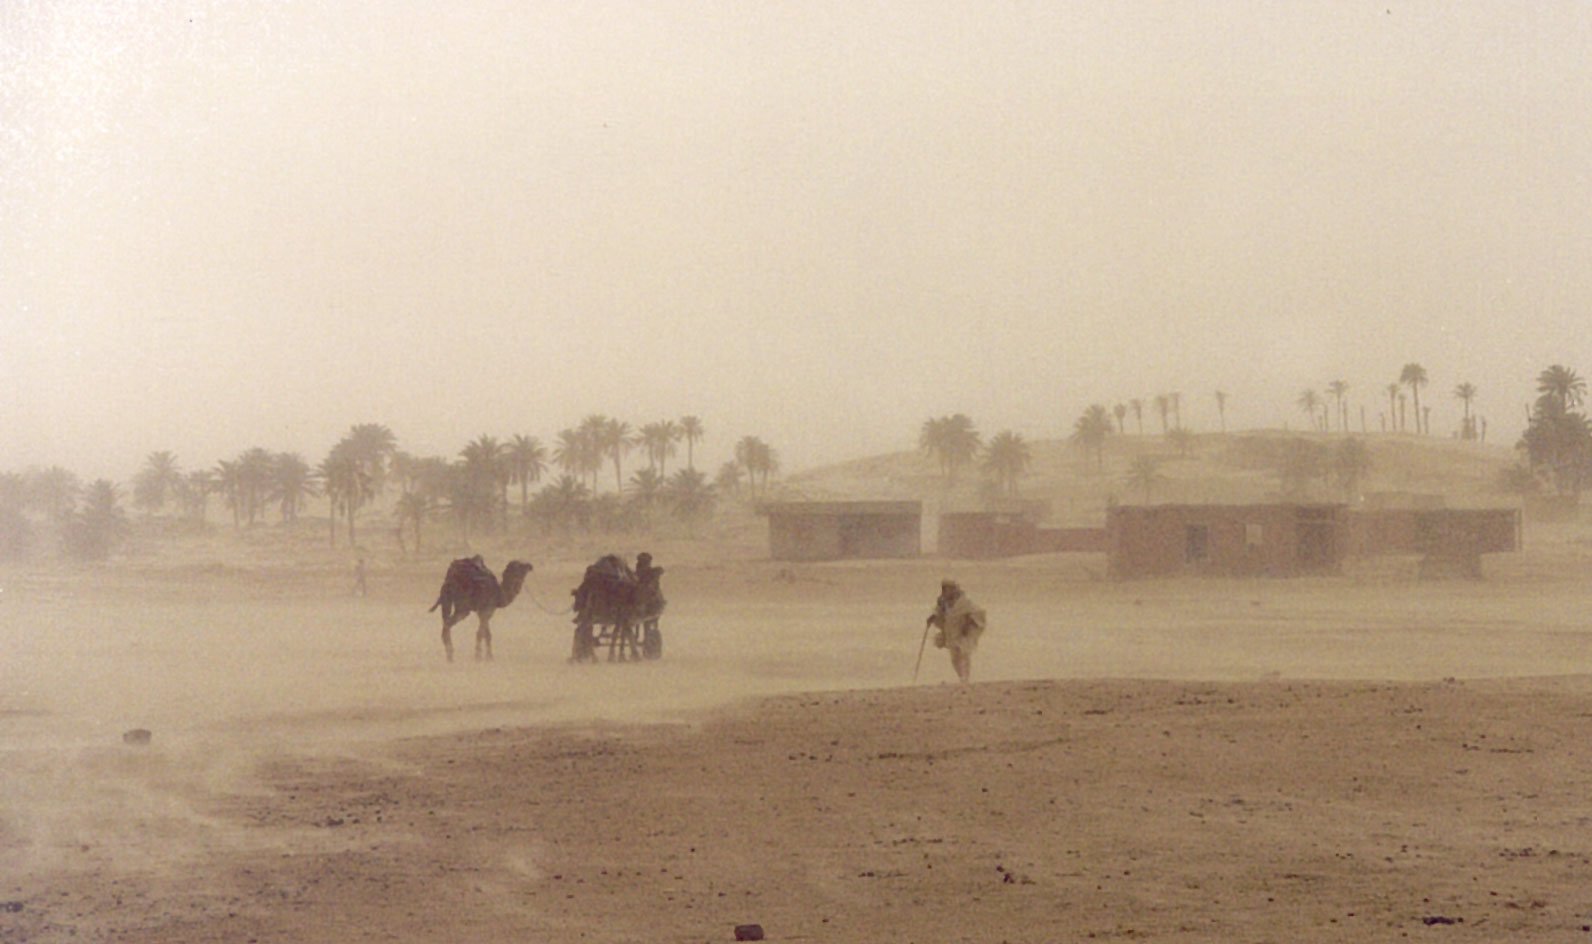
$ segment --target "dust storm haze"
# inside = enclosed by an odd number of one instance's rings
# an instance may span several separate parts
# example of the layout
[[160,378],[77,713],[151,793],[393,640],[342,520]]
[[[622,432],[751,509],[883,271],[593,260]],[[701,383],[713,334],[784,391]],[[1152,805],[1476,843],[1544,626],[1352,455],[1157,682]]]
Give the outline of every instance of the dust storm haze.
[[0,10],[0,207],[6,220],[0,287],[0,419],[8,468],[60,463],[86,476],[126,477],[151,450],[170,449],[194,466],[259,446],[320,456],[352,422],[385,422],[414,453],[449,453],[480,432],[551,434],[591,412],[634,418],[701,415],[717,458],[740,436],[755,433],[779,448],[787,469],[912,445],[922,418],[957,411],[1030,437],[1063,435],[1086,405],[1181,391],[1192,428],[1215,429],[1214,390],[1226,390],[1235,427],[1302,425],[1297,393],[1342,378],[1376,429],[1382,389],[1410,361],[1429,369],[1440,428],[1456,425],[1453,385],[1470,380],[1502,440],[1517,435],[1536,371],[1575,358],[1592,298],[1592,132],[1583,118],[1592,87],[1585,60],[1592,15],[1583,4],[960,4],[463,4],[372,9],[337,3],[21,3]]
[[[0,4],[0,941],[729,940],[734,926],[759,920],[772,940],[1289,939],[1333,928],[1370,941],[1426,928],[1540,940],[1586,921],[1584,795],[1592,789],[1586,524],[1572,502],[1502,490],[1543,367],[1583,368],[1592,291],[1592,6],[1568,3],[661,3],[19,2]],[[1483,580],[1426,580],[1410,546],[1295,579],[1199,575],[1111,580],[1103,547],[972,560],[940,548],[937,513],[989,506],[1000,485],[980,462],[954,476],[918,447],[924,420],[958,413],[1027,442],[1010,491],[1040,504],[1048,528],[1097,532],[1118,503],[1406,502],[1520,514],[1518,553],[1486,554]],[[773,485],[721,484],[695,512],[669,493],[650,505],[602,465],[583,519],[535,503],[560,470],[468,508],[455,492],[411,517],[396,476],[343,518],[317,493],[292,515],[269,506],[133,507],[133,475],[159,450],[192,473],[257,447],[319,460],[356,424],[384,424],[407,454],[454,459],[479,436],[555,438],[595,414],[633,424],[700,416],[704,439],[665,458],[713,474],[748,435],[778,450]],[[665,569],[664,657],[641,664],[571,665],[570,590],[597,555],[648,550]],[[923,501],[921,554],[886,560],[772,560],[764,498]],[[495,660],[471,659],[474,616],[452,629],[459,660],[446,662],[431,604],[451,558],[536,565],[492,622]],[[117,483],[127,511],[106,554],[84,553],[82,522],[16,490],[51,465]],[[948,574],[990,612],[971,686],[958,685],[923,624]],[[1430,431],[1383,430],[1389,386],[1411,362],[1426,368]],[[1364,446],[1355,474],[1291,480],[1279,458],[1298,446]],[[1067,441],[1088,406],[1147,403],[1095,446]],[[1323,430],[1297,403],[1335,380],[1349,391]],[[1148,403],[1179,394],[1179,438]],[[1464,409],[1489,422],[1486,442],[1458,436]]]

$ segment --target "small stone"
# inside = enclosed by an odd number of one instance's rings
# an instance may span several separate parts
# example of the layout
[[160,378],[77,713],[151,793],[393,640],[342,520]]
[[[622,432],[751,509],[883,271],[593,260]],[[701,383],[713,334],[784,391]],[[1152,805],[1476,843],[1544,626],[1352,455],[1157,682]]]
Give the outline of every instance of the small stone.
[[123,733],[122,738],[125,744],[142,746],[150,744],[152,737],[152,732],[147,729],[138,728],[129,730]]
[[735,926],[734,931],[734,937],[736,941],[764,941],[764,930],[760,924],[744,924]]

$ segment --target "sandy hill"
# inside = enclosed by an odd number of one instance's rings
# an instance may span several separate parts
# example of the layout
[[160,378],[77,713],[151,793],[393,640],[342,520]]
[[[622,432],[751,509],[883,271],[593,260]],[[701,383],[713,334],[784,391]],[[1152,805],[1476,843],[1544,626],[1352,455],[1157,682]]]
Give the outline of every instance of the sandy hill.
[[[1046,502],[1052,524],[1083,526],[1103,522],[1107,502],[1144,502],[1143,491],[1129,483],[1129,469],[1140,455],[1156,458],[1160,479],[1149,496],[1153,502],[1262,502],[1281,498],[1280,458],[1290,444],[1302,440],[1331,449],[1345,440],[1343,436],[1276,431],[1193,435],[1182,453],[1164,436],[1121,435],[1108,440],[1100,459],[1064,439],[1031,442],[1032,463],[1019,484],[1018,497]],[[1508,505],[1519,499],[1498,489],[1499,473],[1516,462],[1514,452],[1501,446],[1405,436],[1377,435],[1358,437],[1367,447],[1371,465],[1358,490],[1361,496],[1390,492],[1440,495],[1451,506]],[[777,498],[815,500],[861,498],[924,500],[930,514],[941,508],[975,509],[983,506],[997,490],[980,468],[965,469],[954,484],[947,485],[934,460],[920,452],[898,452],[797,472],[780,483]],[[1343,493],[1324,481],[1312,486],[1310,498],[1340,501]]]

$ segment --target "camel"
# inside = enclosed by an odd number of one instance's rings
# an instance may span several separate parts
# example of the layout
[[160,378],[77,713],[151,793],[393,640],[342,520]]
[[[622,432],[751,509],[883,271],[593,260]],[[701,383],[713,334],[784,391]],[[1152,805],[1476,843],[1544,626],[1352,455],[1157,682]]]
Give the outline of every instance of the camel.
[[521,591],[525,578],[534,569],[532,564],[517,560],[510,561],[506,566],[500,581],[486,566],[480,555],[472,558],[456,559],[450,564],[437,599],[428,612],[441,608],[443,621],[441,635],[448,662],[455,658],[450,629],[474,611],[478,616],[478,627],[475,639],[475,659],[492,660],[490,620],[496,610],[509,606]]
[[[575,629],[571,661],[595,661],[598,642],[605,640],[609,643],[608,661],[661,657],[661,637],[656,626],[656,619],[662,608],[661,594],[653,593],[650,598],[646,588],[629,566],[618,555],[607,555],[586,569],[581,585],[572,591]],[[646,625],[646,638],[638,642],[637,625]],[[594,631],[594,627],[608,628]]]

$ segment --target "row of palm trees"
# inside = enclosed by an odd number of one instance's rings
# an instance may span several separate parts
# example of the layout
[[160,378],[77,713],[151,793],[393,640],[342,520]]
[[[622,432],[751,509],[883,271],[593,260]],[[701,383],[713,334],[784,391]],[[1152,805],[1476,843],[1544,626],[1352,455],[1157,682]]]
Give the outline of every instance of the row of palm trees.
[[[1420,435],[1431,435],[1431,406],[1421,404],[1421,392],[1429,383],[1429,374],[1421,364],[1412,362],[1403,366],[1397,379],[1383,388],[1388,398],[1388,411],[1380,416],[1380,429],[1384,432],[1409,432],[1413,420],[1414,432]],[[1351,430],[1347,396],[1351,386],[1341,379],[1326,384],[1324,396],[1313,388],[1304,390],[1295,401],[1297,407],[1311,418],[1312,427],[1321,432],[1331,432],[1336,417],[1338,430],[1346,434]],[[1486,420],[1474,415],[1473,407],[1479,392],[1476,384],[1466,381],[1456,385],[1451,395],[1462,403],[1463,409],[1459,437],[1466,440],[1485,439]],[[1363,405],[1360,412],[1361,433],[1369,431]]]
[[[1429,383],[1429,375],[1422,365],[1412,362],[1402,367],[1398,380],[1388,385],[1389,411],[1382,417],[1381,428],[1389,432],[1408,431],[1410,427],[1409,405],[1413,400],[1413,416],[1416,433],[1429,435],[1431,408],[1421,404],[1421,392]],[[1115,403],[1108,411],[1102,403],[1099,409],[1115,421],[1114,432],[1126,434],[1126,419],[1132,414],[1138,434],[1144,434],[1144,414],[1151,409],[1158,415],[1162,434],[1170,437],[1183,428],[1181,393],[1173,391],[1148,398],[1133,398]],[[1310,417],[1313,429],[1330,432],[1335,421],[1340,432],[1349,433],[1351,424],[1348,397],[1350,385],[1341,379],[1326,384],[1323,392],[1308,388],[1296,399],[1296,406]],[[1452,395],[1464,405],[1459,437],[1471,440],[1484,438],[1485,421],[1472,414],[1479,388],[1467,381],[1456,385]],[[1085,429],[1073,429],[1078,441],[1094,450],[1106,432],[1100,416],[1091,406]],[[1226,433],[1226,408],[1230,399],[1226,391],[1217,389],[1213,393],[1220,431]],[[1362,432],[1367,432],[1362,408]]]
[[1032,462],[1031,449],[1022,435],[1010,430],[1001,431],[984,444],[972,420],[963,413],[927,419],[920,428],[919,447],[937,462],[948,486],[954,484],[961,470],[981,459],[982,468],[991,478],[999,490],[1012,496],[1017,493],[1018,481]]
[[[780,463],[776,451],[758,436],[744,436],[712,484],[695,467],[695,448],[706,435],[702,421],[693,415],[635,426],[621,420],[595,414],[559,433],[551,450],[534,436],[518,435],[505,439],[483,434],[465,445],[455,459],[404,452],[389,427],[376,423],[357,424],[314,466],[300,454],[252,448],[210,467],[185,472],[172,451],[151,452],[131,480],[133,506],[152,515],[171,509],[198,522],[206,519],[210,497],[221,497],[238,528],[260,522],[274,510],[284,522],[295,520],[313,498],[327,499],[329,538],[334,545],[344,524],[350,545],[357,543],[359,515],[384,494],[396,490],[395,512],[401,539],[407,527],[419,541],[422,522],[444,513],[454,518],[467,536],[473,529],[505,527],[510,515],[510,489],[517,485],[521,513],[559,521],[648,520],[662,507],[694,520],[712,507],[715,493],[735,495],[745,486],[753,498],[765,492]],[[86,493],[76,476],[59,466],[25,473],[0,473],[0,508],[20,518],[27,509],[60,523],[69,519]],[[646,464],[625,479],[625,460],[638,451]],[[531,489],[554,469],[563,474],[534,496]],[[601,472],[612,466],[614,490],[602,495]],[[670,468],[684,447],[685,468]]]
[[25,511],[31,507],[39,509],[59,527],[64,547],[74,557],[90,560],[104,559],[126,532],[128,526],[119,488],[108,479],[97,479],[84,487],[75,475],[61,467],[52,467],[28,474],[12,472],[0,474],[0,560],[21,560],[32,553],[37,538]]

